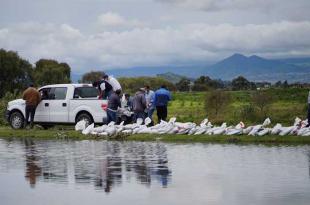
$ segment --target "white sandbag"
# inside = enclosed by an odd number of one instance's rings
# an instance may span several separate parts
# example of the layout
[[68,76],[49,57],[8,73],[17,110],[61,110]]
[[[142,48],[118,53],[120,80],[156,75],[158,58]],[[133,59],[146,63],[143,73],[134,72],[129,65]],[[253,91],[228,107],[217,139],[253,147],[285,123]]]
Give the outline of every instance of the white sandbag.
[[151,124],[152,120],[148,117],[144,120],[144,124],[147,125]]
[[257,125],[253,127],[251,131],[250,131],[248,135],[255,136],[258,131],[262,128],[262,125]]
[[87,127],[87,128],[82,131],[82,134],[87,135],[91,133],[93,131],[94,127],[94,123],[92,123],[92,124]]
[[254,127],[255,126],[250,126],[244,129],[243,130],[243,134],[249,134]]
[[264,128],[258,132],[257,135],[259,136],[263,136],[269,133],[271,130],[270,128]]
[[138,125],[142,125],[143,123],[143,119],[142,118],[138,118],[136,122]]
[[280,133],[278,134],[281,136],[288,135],[294,128],[294,126],[290,126],[292,127],[284,127],[282,128]]
[[114,120],[113,122],[112,120],[108,125],[108,127],[114,126],[115,124]]
[[278,123],[272,128],[271,133],[272,135],[276,135],[280,133],[282,128],[282,125],[279,123]]
[[172,119],[171,117],[168,123],[173,124],[176,122],[176,117],[172,117]]
[[264,127],[270,124],[271,124],[271,122],[270,118],[266,118],[262,125],[262,127]]
[[84,120],[82,120],[78,122],[77,123],[75,126],[75,130],[78,131],[84,131],[82,130],[86,129],[86,123],[88,123]]

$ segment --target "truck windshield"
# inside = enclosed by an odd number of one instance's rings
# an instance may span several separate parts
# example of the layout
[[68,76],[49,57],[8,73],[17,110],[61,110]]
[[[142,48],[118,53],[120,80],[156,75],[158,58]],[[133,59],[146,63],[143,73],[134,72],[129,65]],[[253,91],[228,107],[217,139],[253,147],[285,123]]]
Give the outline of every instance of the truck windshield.
[[93,87],[77,87],[79,88],[75,88],[74,94],[74,98],[97,98],[98,96],[98,92],[97,88]]

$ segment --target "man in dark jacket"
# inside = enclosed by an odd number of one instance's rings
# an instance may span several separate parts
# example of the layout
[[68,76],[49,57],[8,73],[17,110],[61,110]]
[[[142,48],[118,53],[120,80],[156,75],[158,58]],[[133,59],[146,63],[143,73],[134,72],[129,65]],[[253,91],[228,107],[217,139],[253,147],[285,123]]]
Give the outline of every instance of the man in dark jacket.
[[310,127],[310,92],[309,90],[308,99],[308,112],[307,116],[308,122],[306,126],[306,127]]
[[30,116],[30,128],[33,128],[33,124],[36,108],[39,103],[40,103],[41,99],[40,93],[33,87],[33,84],[30,84],[30,85],[23,93],[22,99],[26,101],[25,114],[25,127],[27,126],[29,118],[29,114]]
[[93,87],[96,87],[99,91],[99,99],[106,99],[112,94],[113,90],[113,88],[111,84],[104,79],[104,78],[106,75],[107,74],[103,73],[102,79],[98,81],[93,82]]
[[122,91],[118,90],[114,92],[113,91],[108,100],[107,117],[107,124],[111,122],[112,121],[116,123],[117,121],[117,111],[120,106],[121,108],[121,104],[120,97],[121,92]]
[[155,91],[154,102],[156,107],[158,119],[159,124],[161,120],[162,120],[166,121],[168,110],[167,112],[167,107],[168,103],[171,99],[171,95],[169,91],[167,89],[165,85],[162,85],[161,88]]
[[145,118],[146,101],[145,97],[145,93],[143,88],[142,88],[138,90],[133,98],[132,105],[133,110],[134,114],[134,121],[136,122],[137,119],[140,118],[144,120]]

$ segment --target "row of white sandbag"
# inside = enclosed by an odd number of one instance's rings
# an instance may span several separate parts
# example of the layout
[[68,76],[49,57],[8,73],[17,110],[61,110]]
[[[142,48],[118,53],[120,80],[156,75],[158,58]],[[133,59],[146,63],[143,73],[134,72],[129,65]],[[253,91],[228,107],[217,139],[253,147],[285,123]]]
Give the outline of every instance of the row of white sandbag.
[[146,118],[143,125],[143,119],[138,119],[136,123],[126,125],[125,126],[123,122],[117,126],[113,121],[107,125],[103,125],[95,128],[94,123],[86,127],[86,121],[81,121],[76,124],[75,129],[80,131],[87,136],[88,134],[97,135],[109,136],[121,133],[132,134],[178,134],[199,135],[203,134],[210,135],[238,135],[245,134],[243,135],[261,136],[269,134],[282,136],[289,135],[310,136],[310,128],[306,127],[307,123],[307,120],[303,121],[299,118],[296,118],[294,124],[288,127],[284,127],[278,123],[272,128],[267,127],[271,122],[268,117],[262,124],[258,125],[250,126],[246,128],[243,122],[238,123],[236,126],[227,126],[227,123],[223,123],[222,125],[218,127],[211,124],[208,119],[204,119],[199,125],[194,124],[196,123],[188,122],[184,123],[176,122],[176,118],[171,118],[168,122],[162,121],[158,124],[154,126],[148,127],[151,121],[149,118]]

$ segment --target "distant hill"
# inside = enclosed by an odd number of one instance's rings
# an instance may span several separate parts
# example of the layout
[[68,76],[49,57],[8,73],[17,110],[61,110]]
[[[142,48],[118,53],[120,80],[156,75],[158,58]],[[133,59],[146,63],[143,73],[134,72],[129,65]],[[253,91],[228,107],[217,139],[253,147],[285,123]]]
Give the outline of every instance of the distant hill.
[[[310,82],[310,58],[297,58],[275,59],[266,59],[255,55],[248,57],[241,54],[235,54],[212,65],[205,63],[201,63],[181,65],[176,65],[140,67],[136,67],[124,69],[120,69],[104,70],[108,74],[117,77],[127,77],[150,76],[165,75],[163,77],[172,82],[175,82],[184,76],[192,79],[197,78],[202,75],[207,75],[214,79],[231,80],[236,77],[241,75],[252,81],[267,81],[272,82],[288,80],[290,82]],[[77,82],[82,76],[77,74],[72,74],[71,78],[73,82]]]
[[215,64],[208,67],[205,71],[205,75],[208,75],[212,78],[219,78],[223,80],[230,80],[236,77],[241,75],[252,81],[268,81],[272,82],[280,80],[298,81],[302,82],[309,81],[310,77],[310,67],[304,67],[293,64],[286,63],[285,61],[265,59],[255,55],[249,57],[239,54],[235,54]]
[[166,72],[168,73],[158,74],[157,76],[165,79],[170,82],[174,83],[174,84],[178,82],[182,79],[187,78],[185,79],[194,80],[185,76],[176,74],[171,72]]
[[206,64],[191,64],[179,66],[168,65],[166,66],[153,66],[145,67],[136,67],[124,69],[116,69],[106,70],[105,72],[116,77],[128,77],[149,76],[155,76],[159,74],[168,73],[172,73],[184,76],[187,76],[191,78],[196,78],[203,74],[205,69],[210,64],[204,63]]

